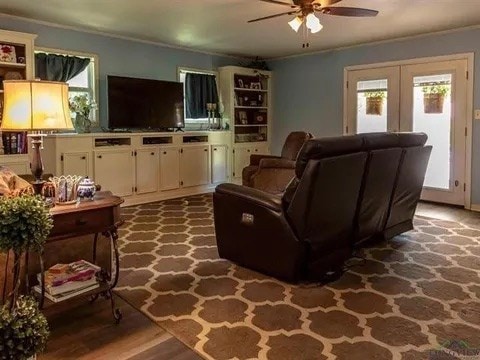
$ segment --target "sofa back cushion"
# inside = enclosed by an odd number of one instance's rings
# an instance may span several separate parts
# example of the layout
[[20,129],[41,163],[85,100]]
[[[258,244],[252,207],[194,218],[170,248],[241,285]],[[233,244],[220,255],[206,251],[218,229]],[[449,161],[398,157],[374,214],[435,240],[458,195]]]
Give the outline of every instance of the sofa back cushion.
[[295,131],[297,132],[292,132],[288,135],[282,148],[281,157],[288,160],[296,160],[299,152],[305,142],[314,137],[309,133],[301,131]]

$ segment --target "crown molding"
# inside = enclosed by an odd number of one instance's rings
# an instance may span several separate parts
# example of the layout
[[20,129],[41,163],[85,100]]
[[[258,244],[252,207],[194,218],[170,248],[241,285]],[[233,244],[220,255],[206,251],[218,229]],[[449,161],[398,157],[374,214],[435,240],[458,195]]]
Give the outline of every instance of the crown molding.
[[431,36],[446,34],[465,31],[478,29],[480,28],[480,24],[457,28],[437,31],[425,33],[394,38],[374,41],[368,41],[351,45],[347,45],[314,51],[309,52],[300,54],[294,54],[285,56],[273,57],[265,59],[268,61],[276,61],[307,56],[344,50],[366,46],[373,46],[383,44],[403,41]]
[[42,20],[34,19],[26,17],[3,13],[0,13],[0,17],[4,17],[46,26],[67,30],[75,31],[89,34],[135,42],[156,46],[161,47],[203,54],[206,55],[216,56],[242,60],[251,59],[251,58],[221,53],[200,50],[188,47],[169,44],[156,41],[127,36],[89,29],[77,26],[73,26],[56,23]]

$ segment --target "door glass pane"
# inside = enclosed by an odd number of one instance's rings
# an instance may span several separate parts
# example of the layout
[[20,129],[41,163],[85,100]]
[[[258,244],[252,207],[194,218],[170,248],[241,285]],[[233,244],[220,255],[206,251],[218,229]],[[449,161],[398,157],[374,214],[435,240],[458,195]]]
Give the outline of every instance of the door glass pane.
[[427,145],[433,146],[424,184],[425,187],[444,189],[450,189],[451,169],[451,128],[452,130],[451,100],[452,74],[440,74],[442,75],[418,76],[413,79],[414,92],[413,121],[413,131],[426,133],[428,137]]
[[387,131],[387,93],[388,79],[380,79],[378,80],[359,81],[357,84],[357,133],[376,132],[383,132]]

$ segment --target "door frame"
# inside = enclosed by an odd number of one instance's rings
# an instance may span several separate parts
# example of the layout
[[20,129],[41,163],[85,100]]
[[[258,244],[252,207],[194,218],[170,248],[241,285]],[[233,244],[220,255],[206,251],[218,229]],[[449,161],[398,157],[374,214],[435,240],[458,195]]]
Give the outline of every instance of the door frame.
[[466,115],[466,146],[465,153],[466,157],[465,162],[465,183],[464,208],[472,210],[471,196],[472,170],[472,150],[473,114],[474,108],[473,104],[474,98],[474,52],[462,53],[429,57],[414,58],[410,59],[375,63],[349,66],[344,68],[343,93],[343,126],[342,131],[345,136],[348,124],[348,106],[347,102],[348,94],[348,73],[349,71],[370,69],[380,67],[411,65],[435,62],[458,60],[467,60],[467,81]]

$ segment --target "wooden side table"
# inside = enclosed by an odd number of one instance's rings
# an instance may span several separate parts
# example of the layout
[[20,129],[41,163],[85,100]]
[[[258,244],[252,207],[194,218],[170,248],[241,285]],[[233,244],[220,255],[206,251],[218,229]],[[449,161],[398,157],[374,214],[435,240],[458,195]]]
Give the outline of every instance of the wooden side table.
[[[93,201],[87,201],[69,205],[58,205],[52,208],[50,212],[53,218],[53,227],[45,246],[47,248],[49,244],[67,239],[94,234],[93,253],[93,262],[96,263],[97,242],[99,233],[111,240],[114,256],[110,269],[102,269],[103,277],[100,282],[100,287],[88,292],[77,295],[82,296],[90,297],[91,301],[96,300],[100,294],[111,301],[112,313],[116,323],[120,321],[122,316],[118,308],[116,308],[112,290],[117,285],[119,274],[119,255],[117,242],[118,238],[117,229],[124,223],[120,216],[120,206],[125,200],[106,191],[102,191],[97,193]],[[44,264],[43,253],[40,253],[41,283],[41,294],[39,294],[39,304],[40,308],[53,305],[55,303],[45,298]],[[26,266],[26,271],[28,275],[28,257],[27,255]]]

